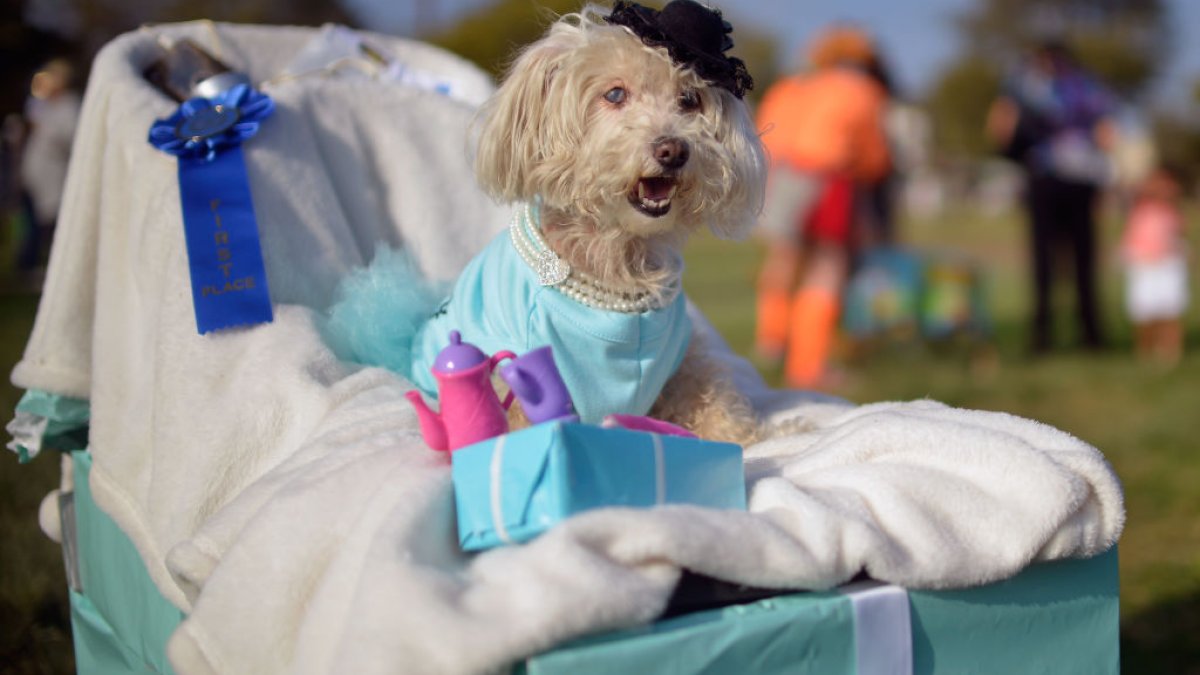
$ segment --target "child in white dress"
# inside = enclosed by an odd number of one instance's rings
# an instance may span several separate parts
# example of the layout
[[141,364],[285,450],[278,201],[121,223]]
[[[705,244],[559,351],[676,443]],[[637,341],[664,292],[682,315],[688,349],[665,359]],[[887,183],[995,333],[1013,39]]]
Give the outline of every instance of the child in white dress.
[[1130,213],[1122,240],[1121,251],[1126,268],[1126,304],[1128,313],[1135,326],[1135,346],[1138,357],[1159,361],[1168,366],[1177,364],[1183,353],[1183,318],[1189,299],[1189,282],[1184,219],[1179,203],[1181,196],[1180,182],[1170,169],[1159,166],[1147,177],[1139,189],[1135,204]]

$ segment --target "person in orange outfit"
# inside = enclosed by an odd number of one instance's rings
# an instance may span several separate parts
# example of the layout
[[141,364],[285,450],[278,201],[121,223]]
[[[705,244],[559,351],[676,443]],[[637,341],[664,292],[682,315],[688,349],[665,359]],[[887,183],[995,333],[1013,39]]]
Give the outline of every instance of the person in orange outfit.
[[780,80],[766,91],[756,120],[772,166],[760,229],[767,242],[767,254],[757,282],[756,349],[760,358],[776,361],[783,358],[785,383],[797,387],[820,387],[824,382],[840,306],[840,296],[849,272],[856,192],[884,178],[891,164],[883,122],[887,100],[885,89],[866,71],[877,58],[871,38],[855,27],[833,27],[817,37],[809,49],[809,70]]

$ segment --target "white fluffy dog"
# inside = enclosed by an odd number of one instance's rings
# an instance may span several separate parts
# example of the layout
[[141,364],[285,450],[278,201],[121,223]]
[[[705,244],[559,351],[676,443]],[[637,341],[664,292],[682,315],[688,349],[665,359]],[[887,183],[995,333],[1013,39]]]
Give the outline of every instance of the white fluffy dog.
[[701,226],[727,237],[745,235],[762,204],[764,156],[741,96],[751,83],[742,61],[726,56],[729,27],[716,12],[689,0],[674,0],[660,12],[620,1],[609,12],[593,6],[559,20],[517,59],[505,81],[483,111],[477,169],[480,182],[497,198],[518,203],[512,225],[469,262],[440,306],[407,266],[381,258],[343,285],[343,297],[331,312],[330,340],[344,358],[395,369],[431,397],[439,394],[439,382],[433,371],[452,331],[489,354],[507,351],[522,353],[548,344],[582,422],[599,423],[608,414],[648,415],[684,426],[703,437],[749,443],[758,436],[758,423],[745,401],[695,339],[681,290],[682,246]]
[[[520,54],[494,98],[485,107],[476,167],[481,184],[499,199],[540,204],[541,241],[577,276],[641,302],[637,308],[666,306],[680,291],[681,251],[688,237],[703,226],[722,237],[744,237],[761,207],[765,179],[764,156],[742,94],[751,83],[740,61],[722,54],[732,43],[720,14],[688,0],[675,0],[660,12],[619,1],[611,12],[592,6],[557,20],[544,37]],[[746,403],[715,364],[704,357],[704,346],[692,340],[678,368],[664,386],[649,414],[687,427],[703,437],[749,443],[757,437],[758,425]]]

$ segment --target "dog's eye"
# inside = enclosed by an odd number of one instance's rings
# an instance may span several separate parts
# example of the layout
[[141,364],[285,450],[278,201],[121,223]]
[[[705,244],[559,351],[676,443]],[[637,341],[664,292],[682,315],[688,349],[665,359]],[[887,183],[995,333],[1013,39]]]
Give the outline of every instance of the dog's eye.
[[622,87],[613,87],[604,94],[605,100],[615,105],[619,105],[625,102],[627,95],[626,90]]
[[681,94],[679,100],[680,108],[684,111],[689,112],[698,111],[701,107],[701,99],[699,93],[694,89],[686,89]]

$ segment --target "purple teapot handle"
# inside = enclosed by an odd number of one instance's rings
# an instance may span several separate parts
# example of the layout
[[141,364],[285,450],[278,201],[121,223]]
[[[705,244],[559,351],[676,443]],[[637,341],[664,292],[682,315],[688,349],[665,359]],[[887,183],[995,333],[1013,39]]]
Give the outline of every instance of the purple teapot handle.
[[[497,366],[503,361],[507,359],[514,359],[518,356],[513,352],[506,350],[502,350],[492,355],[489,360],[489,373],[494,371]],[[515,398],[515,393],[510,389],[508,393],[501,405],[504,410],[509,410]]]

